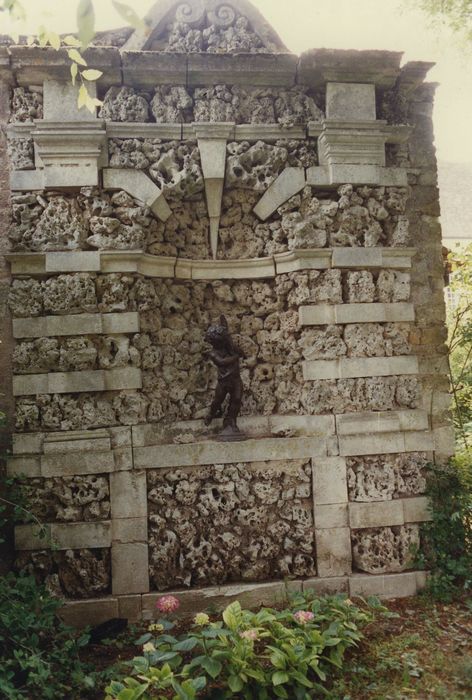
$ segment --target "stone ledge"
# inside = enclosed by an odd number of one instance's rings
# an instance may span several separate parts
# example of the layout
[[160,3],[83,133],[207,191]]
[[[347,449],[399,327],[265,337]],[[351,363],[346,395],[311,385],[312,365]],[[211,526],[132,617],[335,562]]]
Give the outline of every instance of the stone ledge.
[[350,358],[343,358],[332,360],[303,361],[303,377],[305,381],[324,379],[333,379],[388,376],[418,374],[418,359],[414,356],[396,356],[392,357]]
[[331,305],[327,304],[299,306],[299,317],[301,326],[378,322],[410,322],[415,320],[414,305],[409,303],[351,303]]
[[356,435],[360,433],[367,433],[365,434],[404,431],[420,431],[429,429],[428,413],[424,410],[418,409],[409,410],[349,413],[336,415],[337,436],[352,435]]
[[429,506],[429,499],[425,496],[421,496],[419,497],[414,497],[402,499],[403,502],[404,518],[405,523],[410,523],[432,521],[432,515]]
[[269,54],[208,54],[188,53],[187,58],[187,87],[210,86],[221,84],[278,87],[290,87],[295,85],[298,60],[296,55],[287,53]]
[[15,548],[20,551],[26,550],[53,549],[62,550],[66,549],[97,548],[107,548],[111,546],[111,521],[92,522],[58,523],[44,524],[45,532],[45,537],[38,536],[40,531],[37,525],[19,525],[15,527]]
[[102,440],[107,439],[107,449],[112,449],[131,446],[131,426],[114,427],[80,430],[28,433],[13,433],[12,438],[13,445],[12,449],[13,455],[38,455],[44,452],[56,452],[60,449],[67,452],[76,452],[80,450],[75,445],[86,442],[92,452],[96,444],[101,444]]
[[93,314],[78,314],[59,316],[51,316],[13,319],[13,337],[18,338],[29,338],[76,335],[92,335],[126,333],[138,333],[140,326],[138,312],[121,312],[123,313]]
[[133,367],[128,367],[120,369],[98,370],[86,370],[73,372],[21,375],[13,376],[13,396],[55,393],[59,394],[66,393],[76,393],[94,391],[107,391],[127,389],[142,389],[141,369]]
[[356,574],[351,576],[349,580],[349,591],[351,597],[355,597],[377,596],[383,599],[391,599],[412,596],[416,595],[423,586],[422,573],[413,571],[404,573],[394,574],[372,575],[366,575]]
[[339,445],[340,455],[345,456],[360,456],[378,454],[389,454],[406,452],[427,451],[431,451],[434,449],[432,432],[427,431],[413,431],[409,433],[403,432],[388,432],[377,434],[370,434],[339,436]]
[[60,616],[66,623],[79,628],[100,623],[132,609],[133,621],[150,620],[157,616],[155,605],[158,598],[164,595],[175,595],[180,601],[179,615],[184,617],[208,610],[220,612],[235,600],[239,600],[244,607],[255,609],[262,605],[269,606],[287,601],[290,594],[301,591],[312,591],[317,595],[348,594],[353,597],[359,596],[378,595],[384,599],[415,595],[425,586],[427,571],[412,571],[407,573],[376,575],[353,574],[345,576],[323,577],[259,584],[246,584],[196,589],[167,591],[163,593],[154,593],[112,596],[92,599],[67,601],[61,609]]
[[133,448],[134,467],[138,469],[195,466],[210,464],[225,464],[239,462],[266,461],[311,458],[317,456],[326,455],[326,442],[313,438],[262,438],[257,440],[251,439],[239,442],[226,443],[211,441],[183,444],[159,444],[158,449],[154,446],[138,447]]
[[[252,438],[287,433],[292,437],[323,437],[335,435],[335,417],[331,415],[273,415],[265,416],[239,416],[238,425],[243,433]],[[212,430],[211,437],[215,438],[221,430],[223,422],[221,419],[216,419],[210,428],[204,424],[204,420],[180,421],[171,426],[165,426],[161,427],[157,424],[143,424],[132,426],[133,447],[142,447],[150,445],[169,444],[173,437],[184,434],[190,434],[196,439],[209,439],[209,431]]]
[[[134,272],[150,277],[188,279],[254,279],[273,276],[299,270],[326,269],[334,267],[359,269],[370,268],[404,269],[411,267],[411,258],[417,253],[415,248],[316,248],[314,249],[298,249],[263,258],[228,260],[194,260],[183,258],[150,255],[141,250],[121,251],[105,250],[95,254],[100,255],[100,268],[96,269],[95,258],[87,257],[86,251],[77,251],[69,253],[70,259],[77,255],[77,263],[71,262],[72,271],[109,273],[114,272]],[[11,265],[12,274],[44,275],[47,270],[47,257],[55,253],[31,253],[13,253],[5,256]],[[389,318],[390,307],[395,307],[394,314],[400,313],[411,314],[407,309],[408,304],[366,304],[349,304],[349,307],[360,307],[354,311],[360,315],[363,307],[369,313],[370,307],[385,307],[385,321],[398,320]],[[337,314],[343,314],[342,308],[348,305],[337,304]]]

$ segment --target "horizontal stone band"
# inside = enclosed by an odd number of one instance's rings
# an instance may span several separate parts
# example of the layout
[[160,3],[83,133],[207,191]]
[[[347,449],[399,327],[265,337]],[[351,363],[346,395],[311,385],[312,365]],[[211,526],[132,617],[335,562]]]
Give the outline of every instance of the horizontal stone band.
[[338,304],[334,305],[322,304],[314,306],[299,306],[299,313],[300,325],[305,326],[316,325],[378,322],[411,322],[415,320],[414,305],[409,303],[352,303],[348,304]]
[[60,316],[53,316],[13,319],[13,337],[18,338],[29,338],[76,335],[131,333],[138,333],[140,328],[138,312],[123,312],[125,313],[93,314],[76,314]]
[[22,375],[13,377],[13,396],[54,393],[75,393],[93,391],[107,391],[127,389],[138,389],[142,388],[141,370],[134,367],[106,370],[92,370],[72,372]]
[[418,359],[414,356],[397,356],[393,357],[353,358],[343,358],[331,360],[304,361],[303,366],[303,376],[305,380],[352,378],[419,374]]

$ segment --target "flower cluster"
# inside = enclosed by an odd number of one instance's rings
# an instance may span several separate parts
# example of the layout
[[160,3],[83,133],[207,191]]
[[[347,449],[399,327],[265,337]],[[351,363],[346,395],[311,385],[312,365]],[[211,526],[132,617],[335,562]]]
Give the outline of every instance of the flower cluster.
[[194,623],[199,626],[203,626],[208,624],[210,620],[209,616],[205,613],[199,613],[195,615],[194,619]]
[[143,645],[143,651],[146,653],[151,653],[157,650],[156,649],[156,648],[152,642],[148,642]]
[[248,640],[255,641],[258,639],[259,635],[257,630],[255,629],[250,629],[244,631],[240,633],[240,637]]
[[156,603],[156,608],[162,613],[172,613],[176,611],[180,606],[178,599],[174,596],[170,595],[166,595],[159,598]]
[[164,631],[164,626],[161,624],[154,623],[154,624],[149,625],[148,630],[150,632],[157,632],[159,633]]
[[299,624],[303,625],[313,620],[314,618],[314,614],[310,611],[299,611],[294,614],[295,621],[296,620]]

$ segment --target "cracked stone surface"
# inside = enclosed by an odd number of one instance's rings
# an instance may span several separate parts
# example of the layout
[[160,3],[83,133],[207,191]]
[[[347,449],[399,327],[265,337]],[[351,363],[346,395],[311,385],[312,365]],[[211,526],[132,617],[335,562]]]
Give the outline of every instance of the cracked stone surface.
[[390,454],[347,458],[348,493],[350,501],[368,502],[373,501],[381,501],[423,494],[426,489],[425,469],[427,462],[427,457],[425,453],[412,453]]
[[313,529],[311,470],[310,462],[294,460],[285,462],[243,463],[203,467],[198,469],[147,470],[148,488],[150,555],[150,576],[154,587],[162,591],[177,586],[215,585],[233,581],[258,581],[289,576],[316,576]]
[[27,551],[19,553],[15,561],[15,570],[34,576],[38,582],[44,583],[50,592],[59,597],[75,599],[94,598],[111,592],[111,558],[109,549],[78,549],[76,550],[52,551],[47,550]]
[[413,567],[414,548],[419,546],[419,527],[415,525],[405,525],[393,527],[369,528],[351,531],[352,541],[353,565],[359,571],[372,574],[393,573],[398,573]]

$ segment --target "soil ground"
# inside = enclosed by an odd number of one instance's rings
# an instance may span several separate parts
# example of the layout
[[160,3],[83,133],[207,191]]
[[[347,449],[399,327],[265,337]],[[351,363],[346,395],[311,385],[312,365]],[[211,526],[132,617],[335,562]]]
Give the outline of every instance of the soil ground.
[[[364,638],[357,649],[347,655],[342,671],[330,680],[328,700],[472,700],[472,599],[445,604],[434,602],[424,596],[389,601],[384,604],[396,616],[388,617],[379,616],[364,629]],[[116,664],[130,659],[139,652],[132,642],[143,632],[140,628],[132,628],[115,640],[106,640],[102,644],[90,645],[83,651],[82,660],[90,663],[98,670],[110,668],[110,678],[116,677],[111,667]],[[186,625],[184,621],[178,625],[184,632]],[[105,694],[99,693],[96,700],[103,700]]]

